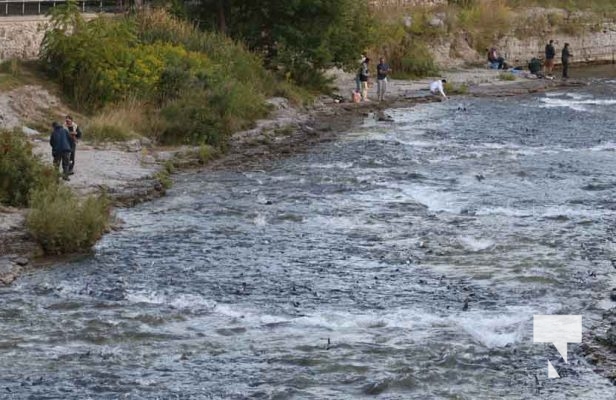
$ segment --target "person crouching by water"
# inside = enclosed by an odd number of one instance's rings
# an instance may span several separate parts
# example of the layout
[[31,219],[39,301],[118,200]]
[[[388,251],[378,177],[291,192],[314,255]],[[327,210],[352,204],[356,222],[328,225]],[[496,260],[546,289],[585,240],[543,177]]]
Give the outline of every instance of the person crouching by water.
[[68,174],[70,175],[74,174],[75,158],[76,146],[78,139],[82,138],[82,133],[78,126],[74,122],[73,118],[68,114],[65,119],[65,128],[69,133],[71,148],[71,152],[69,161],[70,161],[69,165]]
[[432,95],[439,95],[439,93],[443,100],[447,100],[447,97],[444,91],[444,87],[443,84],[447,82],[444,78],[441,80],[433,81],[430,85],[430,91]]
[[71,153],[71,140],[69,136],[69,132],[55,120],[52,124],[52,132],[50,136],[50,144],[52,148],[53,165],[57,171],[61,163],[63,173],[62,178],[68,181],[69,179],[69,160]]
[[368,90],[369,74],[369,70],[368,66],[370,59],[366,57],[360,68],[359,73],[359,77],[361,85],[361,95],[363,101],[368,101]]

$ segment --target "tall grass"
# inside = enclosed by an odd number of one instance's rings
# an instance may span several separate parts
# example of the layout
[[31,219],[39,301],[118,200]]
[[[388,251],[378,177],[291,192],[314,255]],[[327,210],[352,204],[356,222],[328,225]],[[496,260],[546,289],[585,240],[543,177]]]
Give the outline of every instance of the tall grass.
[[109,202],[104,195],[88,197],[82,200],[67,187],[62,185],[57,185],[46,188],[35,190],[32,195],[31,208],[28,214],[26,223],[29,231],[34,238],[39,242],[46,254],[61,254],[85,251],[90,249],[108,228],[110,212]]
[[451,22],[449,26],[452,32],[463,30],[465,33],[470,45],[479,52],[482,53],[510,31],[513,25],[513,17],[515,16],[505,0],[476,0],[472,5],[461,8],[457,15],[457,19]]
[[164,129],[165,124],[157,113],[148,103],[134,99],[130,99],[124,102],[108,106],[88,120],[84,125],[84,138],[90,141],[96,142],[113,141],[126,141],[141,136],[147,136],[155,139],[159,137]]
[[410,24],[399,16],[405,14],[400,10],[394,15],[389,14],[388,10],[382,9],[378,11],[375,19],[381,22],[371,28],[375,44],[369,53],[375,61],[382,56],[386,58],[392,70],[392,77],[403,79],[423,77],[438,74],[438,68],[429,49],[430,43],[442,33],[444,28],[435,27],[430,24],[430,10],[423,8],[410,9],[404,8],[408,12]]

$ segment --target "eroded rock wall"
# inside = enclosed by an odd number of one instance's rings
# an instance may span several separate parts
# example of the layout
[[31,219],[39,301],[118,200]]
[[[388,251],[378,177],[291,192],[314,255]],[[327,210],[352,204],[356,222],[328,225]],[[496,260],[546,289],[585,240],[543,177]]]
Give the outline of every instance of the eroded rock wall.
[[0,62],[14,58],[23,59],[34,59],[38,57],[40,45],[44,35],[44,28],[47,18],[43,17],[34,16],[32,17],[4,17],[0,18]]

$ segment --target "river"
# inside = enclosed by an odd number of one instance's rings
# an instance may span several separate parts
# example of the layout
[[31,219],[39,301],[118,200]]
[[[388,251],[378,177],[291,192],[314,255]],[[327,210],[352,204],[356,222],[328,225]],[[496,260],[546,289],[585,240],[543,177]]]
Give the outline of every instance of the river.
[[[0,288],[0,354],[0,398],[13,399],[543,399],[616,399],[616,387],[595,371],[578,352],[579,344],[570,344],[567,364],[550,343],[533,343],[533,314],[581,314],[586,333],[611,305],[607,292],[616,285],[614,277],[616,205],[615,80],[601,79],[590,86],[519,97],[497,98],[462,98],[387,111],[394,122],[379,122],[371,116],[337,139],[258,170],[179,174],[167,197],[119,212],[125,228],[105,236],[90,256],[27,274],[12,286]],[[546,361],[550,360],[562,378],[548,379]]]

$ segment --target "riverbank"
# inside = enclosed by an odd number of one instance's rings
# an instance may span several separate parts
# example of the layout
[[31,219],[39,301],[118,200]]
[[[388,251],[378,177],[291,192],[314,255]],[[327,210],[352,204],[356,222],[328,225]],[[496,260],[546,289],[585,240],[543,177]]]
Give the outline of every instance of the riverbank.
[[[321,97],[309,109],[301,109],[291,106],[285,99],[277,98],[269,101],[274,110],[268,119],[257,122],[255,128],[234,134],[229,141],[229,148],[226,154],[209,162],[203,169],[241,169],[262,168],[267,162],[306,150],[319,143],[331,140],[365,118],[388,118],[383,111],[389,108],[408,107],[418,103],[440,101],[429,93],[427,89],[431,80],[438,78],[415,80],[391,80],[385,102],[372,101],[357,103],[350,102],[350,95],[355,84],[353,75],[332,70],[333,83],[338,89],[334,97]],[[177,164],[192,167],[200,165],[194,158],[197,150],[186,147],[172,148],[156,148],[148,140],[133,140],[125,143],[105,144],[80,143],[78,147],[76,171],[68,185],[79,193],[86,195],[104,190],[117,208],[130,206],[162,196],[166,191],[159,174],[170,160],[175,160]],[[0,283],[8,284],[17,279],[21,271],[28,268],[43,252],[28,234],[25,227],[25,210],[4,207],[0,211],[0,255]],[[465,87],[463,96],[511,96],[549,90],[557,87],[576,86],[584,83],[573,80],[569,81],[519,78],[513,81],[501,80],[500,71],[481,69],[450,71],[443,74],[454,88]],[[49,152],[47,140],[44,136],[33,137],[34,151],[45,159]],[[454,102],[457,96],[450,93]]]

